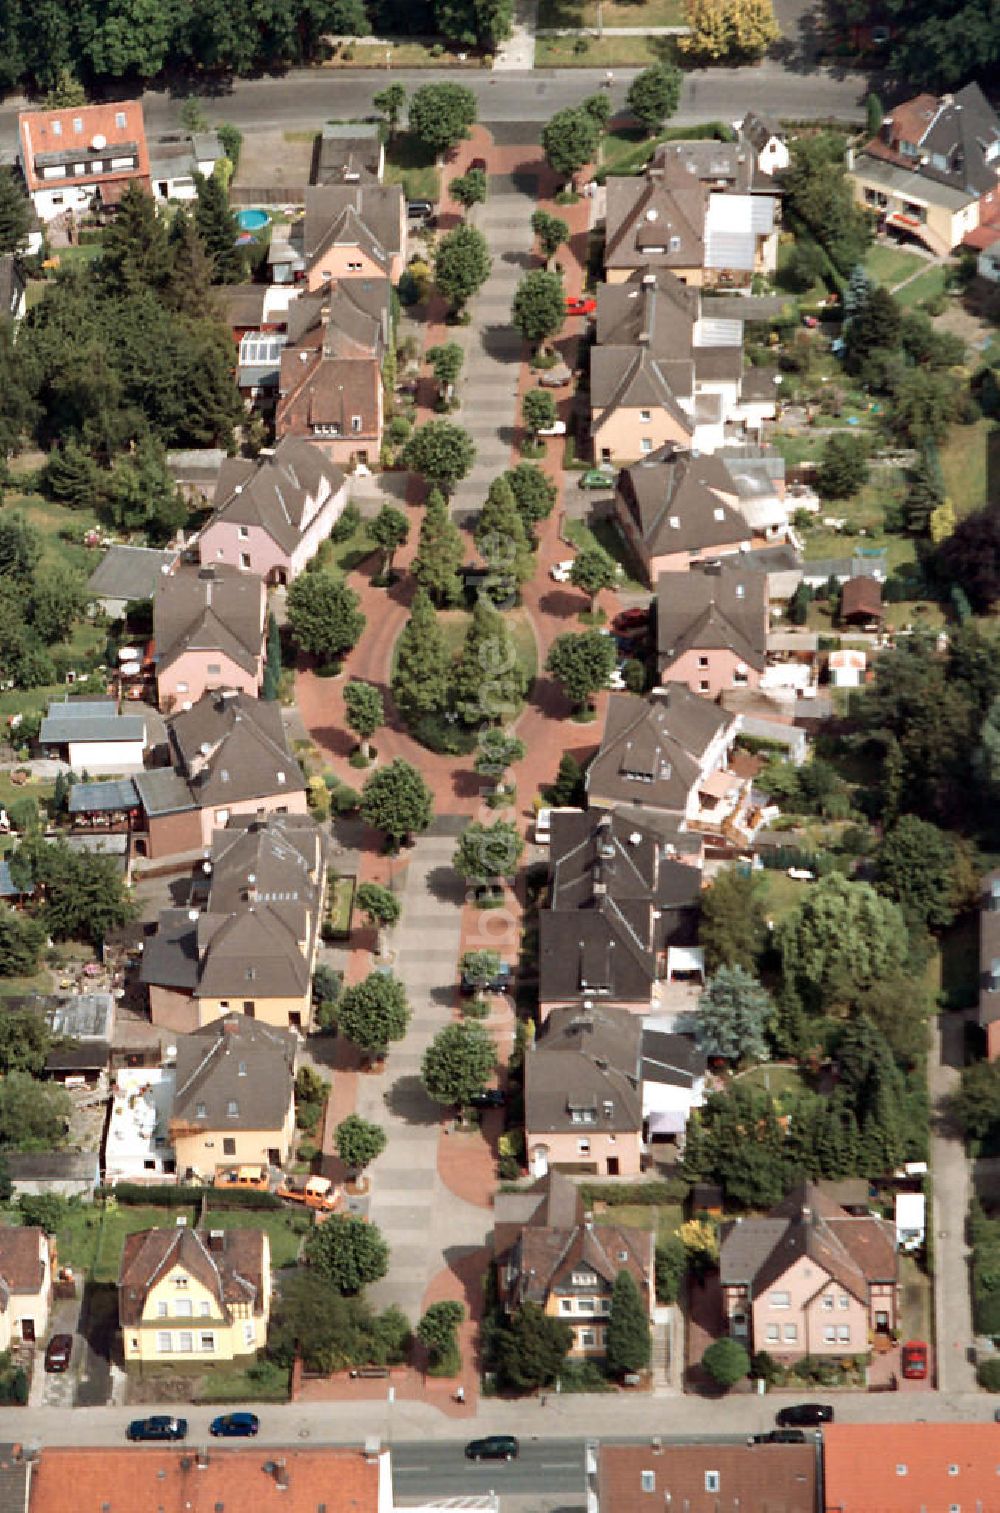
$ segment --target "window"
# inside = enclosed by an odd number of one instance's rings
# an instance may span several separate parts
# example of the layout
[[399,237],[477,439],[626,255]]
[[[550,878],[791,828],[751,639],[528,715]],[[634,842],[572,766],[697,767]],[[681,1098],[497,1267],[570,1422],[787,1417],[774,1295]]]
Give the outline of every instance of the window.
[[779,1343],[779,1326],[776,1324],[768,1324],[766,1327],[766,1338],[769,1343]]
[[83,122],[81,117],[73,117],[73,131],[78,134],[82,133],[83,127]]
[[249,539],[249,527],[244,525],[238,526],[238,534],[241,539]]
[[948,1471],[949,1476],[957,1477],[959,1474],[959,1466],[956,1464],[949,1464]]
[[157,1317],[162,1318],[166,1317],[168,1310],[167,1304],[164,1300],[157,1303]]
[[596,1122],[596,1111],[593,1109],[585,1109],[575,1108],[570,1111],[571,1123],[578,1124],[592,1124]]
[[215,1339],[213,1331],[202,1331],[199,1336],[199,1347],[201,1352],[206,1353],[214,1353]]
[[250,554],[241,553],[239,565],[242,570],[249,570],[251,566]]
[[53,135],[58,136],[62,136],[62,123],[56,119],[52,124]]
[[87,171],[87,164],[84,162],[78,162],[74,164],[74,171],[75,175],[80,176],[84,175]]
[[776,1309],[785,1309],[790,1308],[791,1304],[790,1291],[773,1291],[769,1296],[769,1303],[771,1308]]
[[700,655],[698,659],[698,667],[706,669],[709,667],[709,657]]
[[590,1155],[590,1141],[586,1139],[582,1139],[577,1141],[577,1148],[578,1154],[585,1155]]
[[203,1103],[198,1103],[196,1106],[196,1117],[200,1119],[203,1118],[207,1118],[207,1106]]
[[797,1324],[784,1324],[784,1339],[786,1343],[792,1343],[797,1342]]
[[239,1117],[239,1103],[235,1100],[229,1100],[227,1103],[227,1117],[231,1118],[235,1118]]
[[351,422],[353,432],[358,433],[362,431],[362,416],[354,415]]
[[827,1343],[834,1343],[836,1340],[836,1328],[833,1326],[827,1326],[824,1330],[824,1341]]
[[176,1310],[177,1316],[189,1318],[193,1316],[193,1301],[189,1298],[176,1299]]
[[579,1332],[579,1342],[581,1347],[592,1347],[596,1345],[596,1335],[594,1330],[590,1329],[586,1329]]
[[679,252],[681,243],[679,236],[671,236],[669,239],[669,250],[671,253],[675,253]]
[[699,691],[702,693],[710,693],[710,684],[709,680],[699,680]]
[[640,450],[643,455],[647,455],[651,453],[653,449],[653,443],[651,438],[647,437],[643,437],[640,441]]
[[191,1331],[181,1331],[178,1337],[178,1343],[177,1348],[180,1353],[193,1353],[194,1346],[193,1341],[194,1337]]
[[564,1313],[571,1313],[573,1310],[573,1303],[571,1299],[561,1299],[561,1311]]
[[640,1473],[641,1489],[642,1493],[651,1493],[655,1492],[655,1475],[654,1471],[644,1470]]
[[157,1333],[157,1352],[163,1354],[172,1352],[172,1337],[169,1331],[161,1331]]
[[234,1137],[223,1137],[223,1152],[224,1156],[232,1157],[236,1155],[236,1141]]
[[199,1312],[202,1317],[208,1317],[211,1313],[211,1303],[207,1300],[202,1300],[200,1303]]
[[834,1307],[834,1299],[833,1295],[825,1295],[822,1299],[822,1307],[824,1311],[832,1311]]
[[851,1331],[849,1325],[842,1325],[837,1327],[837,1334],[838,1340],[842,1343],[850,1343]]
[[839,1308],[842,1310],[847,1310],[850,1305],[850,1299],[848,1295],[840,1295],[838,1302]]
[[177,1288],[182,1289],[186,1289],[189,1284],[189,1278],[183,1274],[177,1274],[174,1278],[174,1283]]
[[610,1298],[604,1298],[600,1300],[600,1308],[602,1313],[609,1314],[611,1307],[611,1302]]
[[591,1272],[582,1272],[578,1271],[573,1273],[571,1278],[573,1286],[590,1287],[594,1286],[597,1280],[596,1276]]
[[594,1299],[589,1297],[580,1297],[578,1300],[578,1307],[581,1312],[595,1312],[595,1306]]
[[705,1488],[706,1492],[718,1492],[720,1489],[720,1474],[714,1470],[706,1470],[705,1475]]
[[208,675],[221,675],[222,667],[221,669],[221,664],[207,664],[207,671]]
[[644,409],[640,411],[640,422],[643,424],[649,424],[651,421],[651,410]]
[[908,1473],[908,1469],[906,1463],[898,1463],[896,1467],[896,1472],[897,1476],[906,1476]]
[[177,693],[187,693],[189,690],[189,685],[185,682],[177,682]]
[[243,1322],[243,1331],[244,1343],[248,1348],[252,1348],[255,1344],[254,1325],[251,1319]]
[[126,125],[126,116],[125,112],[117,112],[115,118],[115,125],[119,128],[124,128]]
[[348,261],[347,266],[348,271],[355,272],[362,271],[363,265],[361,261]]

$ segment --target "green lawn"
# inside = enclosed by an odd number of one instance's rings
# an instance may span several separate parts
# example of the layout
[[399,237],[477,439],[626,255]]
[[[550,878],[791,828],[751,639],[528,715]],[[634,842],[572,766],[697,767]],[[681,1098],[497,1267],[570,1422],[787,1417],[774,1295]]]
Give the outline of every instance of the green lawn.
[[350,934],[356,879],[352,876],[337,877],[331,882],[327,912],[327,927],[332,934],[346,938]]
[[[601,9],[601,21],[604,27],[645,29],[656,26],[682,26],[686,24],[686,12],[683,0],[644,0],[631,4],[606,0]],[[596,27],[598,23],[598,0],[540,0],[537,28],[547,29]]]
[[865,258],[863,265],[866,271],[875,282],[891,288],[925,264],[926,260],[917,254],[880,244],[872,247]]
[[[533,629],[524,610],[515,610],[504,614],[504,620],[512,637],[518,663],[529,680],[537,675],[537,651]],[[461,651],[472,615],[464,611],[447,611],[439,614],[438,620],[451,655],[457,657]]]
[[924,300],[936,297],[944,291],[946,286],[946,270],[941,266],[934,266],[901,289],[895,296],[900,305],[906,308],[912,308]]
[[904,1340],[917,1340],[930,1341],[932,1333],[932,1287],[930,1279],[911,1254],[899,1253],[899,1275],[901,1312],[900,1329]]
[[196,1215],[194,1208],[165,1208],[124,1205],[110,1209],[103,1209],[97,1204],[68,1209],[57,1231],[57,1246],[60,1264],[69,1266],[78,1274],[86,1274],[92,1281],[108,1283],[117,1281],[123,1245],[128,1234],[154,1227],[174,1227],[178,1216],[186,1216],[189,1225],[194,1226]]
[[766,916],[776,923],[797,908],[810,884],[789,878],[786,873],[774,870],[766,869],[757,874],[761,881],[761,897]]
[[658,1243],[678,1231],[684,1220],[683,1208],[679,1205],[669,1204],[625,1204],[609,1206],[605,1211],[595,1214],[595,1224],[605,1226],[614,1225],[655,1232]]
[[296,1264],[305,1235],[312,1229],[311,1215],[283,1210],[262,1210],[237,1209],[207,1212],[202,1228],[207,1229],[262,1229],[269,1235],[272,1269],[278,1269]]
[[778,1097],[789,1094],[798,1094],[805,1090],[806,1082],[801,1072],[795,1067],[762,1065],[752,1069],[738,1079],[742,1084],[763,1089]]
[[415,137],[404,131],[398,133],[386,147],[384,180],[388,184],[402,184],[407,200],[420,199],[438,200],[440,192],[440,175],[436,166],[434,152]]
[[535,68],[598,68],[633,67],[643,68],[655,63],[672,60],[674,53],[673,39],[668,37],[651,37],[639,35],[597,38],[581,36],[537,37],[535,51]]
[[615,522],[609,519],[599,519],[591,527],[581,521],[567,521],[564,529],[567,539],[579,550],[597,545],[622,566],[625,575],[619,580],[618,587],[625,592],[648,592],[647,586],[636,574],[637,570],[625,541]]
[[263,1360],[255,1365],[242,1370],[237,1367],[213,1369],[204,1375],[196,1401],[207,1404],[230,1404],[244,1402],[283,1402],[288,1400],[290,1381],[290,1369],[268,1360]]
[[986,472],[987,438],[992,422],[984,417],[973,426],[952,426],[946,440],[939,453],[946,495],[951,501],[959,518],[984,507],[986,503]]

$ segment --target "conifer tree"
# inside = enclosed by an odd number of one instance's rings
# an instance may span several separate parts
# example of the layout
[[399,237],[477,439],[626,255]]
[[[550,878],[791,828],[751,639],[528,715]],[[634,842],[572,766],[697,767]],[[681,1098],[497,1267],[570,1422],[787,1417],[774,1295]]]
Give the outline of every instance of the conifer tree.
[[438,607],[452,606],[459,601],[462,589],[459,573],[464,553],[461,533],[449,514],[443,495],[435,488],[429,492],[421,525],[417,551],[411,566],[413,576]]
[[411,721],[423,715],[441,712],[449,702],[452,669],[450,655],[433,607],[427,594],[421,587],[414,596],[410,618],[399,640],[392,689],[394,697],[405,717]]

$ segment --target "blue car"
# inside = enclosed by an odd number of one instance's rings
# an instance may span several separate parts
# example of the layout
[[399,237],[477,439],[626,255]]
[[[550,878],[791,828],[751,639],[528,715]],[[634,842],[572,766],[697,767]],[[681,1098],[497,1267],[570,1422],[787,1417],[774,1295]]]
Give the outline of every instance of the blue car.
[[218,1437],[255,1437],[259,1430],[259,1419],[254,1413],[241,1411],[216,1417],[210,1424],[210,1435]]
[[172,1441],[185,1439],[189,1422],[184,1418],[162,1415],[155,1415],[144,1419],[137,1419],[130,1422],[126,1432],[128,1441]]

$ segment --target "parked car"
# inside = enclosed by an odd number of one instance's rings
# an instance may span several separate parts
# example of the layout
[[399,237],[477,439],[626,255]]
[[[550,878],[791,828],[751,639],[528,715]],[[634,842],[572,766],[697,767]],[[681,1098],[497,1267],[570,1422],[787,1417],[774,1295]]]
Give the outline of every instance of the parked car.
[[622,611],[613,618],[612,627],[616,634],[621,635],[636,634],[643,631],[647,628],[649,619],[649,609],[634,607]]
[[752,1435],[752,1442],[757,1444],[779,1443],[783,1444],[794,1443],[804,1443],[806,1439],[804,1431],[800,1429],[777,1429],[771,1431]]
[[601,468],[587,469],[580,476],[578,486],[583,489],[611,489],[614,485],[614,476],[612,470]]
[[539,428],[537,435],[546,437],[559,436],[564,436],[567,432],[567,422],[557,419],[551,426]]
[[428,200],[420,199],[407,202],[407,217],[409,221],[428,223],[432,221],[434,216],[434,204]]
[[519,1444],[516,1437],[509,1435],[489,1435],[469,1442],[465,1448],[465,1458],[472,1460],[499,1460],[510,1461],[517,1458],[519,1451]]
[[485,158],[478,156],[470,160],[469,171],[477,171],[487,172],[487,162]]
[[50,1340],[45,1352],[44,1363],[46,1372],[55,1373],[63,1373],[69,1368],[72,1351],[72,1335],[63,1333],[54,1335]]
[[596,312],[596,300],[591,297],[580,296],[582,297],[569,297],[566,301],[566,314],[570,316],[586,316]]
[[474,994],[480,991],[485,991],[499,993],[508,991],[512,980],[512,969],[509,963],[501,962],[495,975],[484,984],[475,982],[463,974],[461,981],[461,991],[466,994]]
[[252,1437],[258,1434],[260,1425],[258,1417],[250,1411],[240,1411],[218,1416],[211,1421],[209,1432],[213,1437]]
[[780,1427],[797,1426],[815,1427],[820,1424],[834,1421],[834,1409],[829,1405],[811,1403],[794,1405],[781,1409],[776,1415],[776,1422]]
[[470,1105],[474,1108],[484,1109],[501,1108],[506,1105],[506,1093],[500,1088],[489,1088],[473,1094],[470,1099]]
[[911,1341],[904,1344],[902,1349],[901,1366],[903,1378],[921,1380],[926,1378],[928,1374],[928,1345],[922,1341]]
[[173,1441],[185,1439],[188,1429],[188,1421],[184,1418],[162,1415],[154,1415],[146,1418],[133,1420],[129,1423],[126,1431],[127,1439],[131,1441]]
[[572,378],[572,370],[564,363],[560,362],[548,369],[541,370],[538,374],[538,383],[541,388],[557,388],[562,387],[570,382]]
[[550,576],[555,582],[562,583],[569,582],[573,563],[572,558],[559,562],[553,565],[550,570]]

